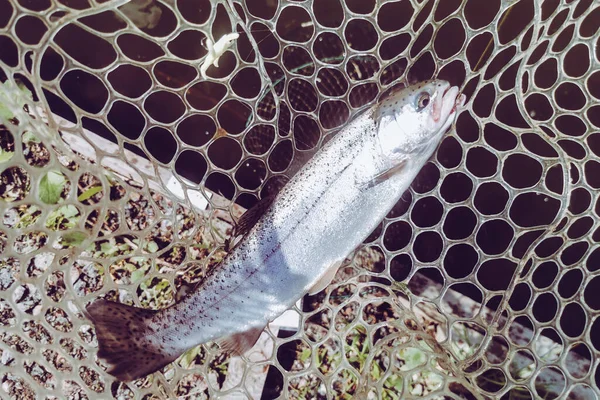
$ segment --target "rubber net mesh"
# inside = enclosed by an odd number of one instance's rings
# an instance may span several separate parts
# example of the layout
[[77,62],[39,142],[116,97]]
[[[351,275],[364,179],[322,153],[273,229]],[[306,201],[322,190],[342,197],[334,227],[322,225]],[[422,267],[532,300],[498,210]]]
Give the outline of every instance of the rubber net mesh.
[[[598,399],[600,378],[600,203],[597,192],[600,187],[600,7],[596,1],[418,0],[211,1],[205,0],[0,0],[0,398],[15,399],[160,399],[164,398],[435,399]],[[302,163],[351,118],[396,82],[413,82],[438,77],[460,86],[469,99],[438,151],[380,226],[343,265],[327,290],[305,298],[265,330],[256,346],[243,357],[231,357],[209,343],[196,347],[159,372],[127,384],[115,381],[96,357],[97,344],[93,328],[82,312],[86,304],[101,297],[156,310],[173,304],[184,289],[200,279],[222,259],[236,219],[264,195],[277,192]],[[214,66],[206,48],[234,31],[240,34]]]

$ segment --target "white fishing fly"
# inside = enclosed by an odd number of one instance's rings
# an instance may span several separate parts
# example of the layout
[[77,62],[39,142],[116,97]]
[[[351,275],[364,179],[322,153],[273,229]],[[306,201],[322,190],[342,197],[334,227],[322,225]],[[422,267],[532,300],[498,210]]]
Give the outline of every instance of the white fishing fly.
[[429,81],[395,91],[389,96],[361,114],[345,127],[306,164],[273,199],[264,199],[254,208],[246,212],[239,224],[245,228],[243,239],[201,283],[177,304],[159,311],[147,310],[104,300],[97,300],[88,306],[87,310],[96,330],[99,346],[98,357],[107,361],[109,373],[124,381],[138,378],[162,368],[193,346],[217,339],[223,348],[239,355],[252,347],[265,326],[307,293],[313,293],[327,286],[340,262],[368,236],[395,204],[433,153],[464,101],[457,88],[444,81]]
[[213,43],[211,39],[207,37],[205,42],[208,52],[205,58],[203,63],[200,68],[200,72],[203,79],[207,79],[206,72],[212,63],[215,67],[219,67],[219,60],[222,55],[228,50],[239,37],[239,33],[230,33],[222,36],[217,42]]

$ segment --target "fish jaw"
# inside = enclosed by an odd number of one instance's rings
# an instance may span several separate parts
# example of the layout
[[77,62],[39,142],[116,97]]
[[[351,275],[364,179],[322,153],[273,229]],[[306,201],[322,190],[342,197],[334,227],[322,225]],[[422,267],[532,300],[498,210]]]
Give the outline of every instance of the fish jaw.
[[443,113],[445,104],[444,98],[448,92],[451,88],[449,83],[443,80],[438,86],[434,98],[432,106],[432,118],[435,123],[439,123],[442,118]]
[[439,97],[440,107],[440,116],[442,115],[446,116],[446,119],[452,119],[457,109],[463,106],[466,99],[466,97],[463,93],[459,95],[459,91],[458,87],[454,86],[448,86]]
[[448,85],[448,87],[442,91],[440,87],[438,98],[440,118],[443,122],[440,128],[439,135],[443,134],[448,129],[455,119],[456,114],[465,103],[466,97],[464,94],[459,94],[459,90],[458,87]]

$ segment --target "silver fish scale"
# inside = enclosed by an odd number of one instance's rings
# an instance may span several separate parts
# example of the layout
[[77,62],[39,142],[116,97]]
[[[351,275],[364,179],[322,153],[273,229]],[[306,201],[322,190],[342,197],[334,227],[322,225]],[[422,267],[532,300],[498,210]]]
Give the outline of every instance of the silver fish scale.
[[[600,187],[600,6],[594,0],[315,1],[57,1],[0,0],[0,80],[7,82],[0,91],[0,326],[0,398],[118,398],[122,399],[201,398],[491,398],[598,399],[600,395],[599,243]],[[293,310],[301,322],[293,333],[271,324],[261,338],[258,350],[244,358],[230,358],[210,344],[197,347],[154,376],[127,384],[115,382],[95,357],[97,345],[92,326],[82,313],[86,304],[100,296],[152,309],[173,305],[176,289],[201,279],[224,257],[223,245],[242,209],[282,187],[294,171],[346,123],[398,81],[421,81],[434,76],[462,87],[469,100],[453,128],[408,191],[361,248],[348,259],[327,291],[307,298]],[[207,52],[202,44],[206,36],[215,41],[234,30],[241,36],[203,80],[199,74]],[[34,92],[35,105],[9,83],[18,79]]]

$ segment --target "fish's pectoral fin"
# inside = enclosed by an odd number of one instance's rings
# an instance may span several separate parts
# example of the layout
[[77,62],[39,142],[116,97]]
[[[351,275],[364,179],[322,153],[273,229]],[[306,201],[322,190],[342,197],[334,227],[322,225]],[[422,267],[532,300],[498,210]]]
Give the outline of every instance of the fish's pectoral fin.
[[325,289],[331,283],[334,278],[336,274],[338,269],[342,262],[340,261],[333,264],[329,267],[321,278],[309,289],[308,294],[312,296],[313,295]]
[[364,184],[364,189],[368,189],[373,187],[387,180],[391,177],[399,173],[405,168],[407,164],[407,160],[404,160],[399,163],[393,166],[388,169],[377,175],[368,182]]
[[275,195],[271,195],[263,198],[252,207],[246,211],[238,221],[234,230],[233,237],[242,236],[249,232],[271,205],[276,197]]
[[217,343],[221,349],[235,356],[239,356],[243,354],[254,346],[258,340],[265,327],[254,328],[247,331],[235,334],[218,340]]

